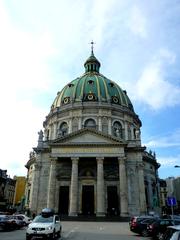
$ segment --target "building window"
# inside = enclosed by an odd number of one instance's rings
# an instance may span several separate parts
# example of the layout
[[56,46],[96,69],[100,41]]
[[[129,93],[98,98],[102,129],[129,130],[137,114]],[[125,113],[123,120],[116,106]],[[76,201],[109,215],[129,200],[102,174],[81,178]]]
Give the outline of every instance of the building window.
[[87,128],[91,128],[96,129],[96,123],[94,119],[87,119],[84,124],[84,127]]

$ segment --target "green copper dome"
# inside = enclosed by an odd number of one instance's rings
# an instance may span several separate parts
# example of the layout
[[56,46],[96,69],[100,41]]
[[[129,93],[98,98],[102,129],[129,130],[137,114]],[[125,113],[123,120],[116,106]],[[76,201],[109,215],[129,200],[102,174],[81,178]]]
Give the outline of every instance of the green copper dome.
[[85,73],[80,77],[75,79],[68,84],[59,92],[58,92],[56,97],[52,105],[52,109],[66,105],[78,102],[99,102],[103,103],[115,104],[123,106],[134,112],[132,104],[125,91],[124,91],[114,82],[110,80],[101,74],[99,72],[100,66],[100,62],[96,58],[92,50],[90,57],[86,61],[84,65],[85,69]]

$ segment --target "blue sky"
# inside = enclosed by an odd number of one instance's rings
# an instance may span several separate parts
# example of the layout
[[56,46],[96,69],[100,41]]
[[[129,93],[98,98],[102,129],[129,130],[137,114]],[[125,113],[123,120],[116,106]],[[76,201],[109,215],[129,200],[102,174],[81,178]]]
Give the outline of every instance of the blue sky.
[[175,0],[154,0],[150,1],[120,0],[85,0],[63,0],[59,1],[33,0],[29,1],[19,0],[0,1],[0,67],[1,91],[0,98],[1,116],[0,120],[1,128],[1,169],[7,169],[11,177],[15,175],[26,175],[26,170],[24,166],[28,159],[30,150],[37,145],[38,131],[42,128],[42,124],[58,91],[66,84],[82,74],[84,70],[83,64],[90,54],[90,42],[92,38],[96,42],[94,49],[95,54],[101,63],[101,73],[119,84],[122,88],[126,90],[142,123],[142,145],[146,145],[148,150],[156,151],[157,160],[161,164],[159,175],[162,179],[171,176],[180,176],[180,168],[174,168],[174,165],[180,165],[180,50],[180,2]]

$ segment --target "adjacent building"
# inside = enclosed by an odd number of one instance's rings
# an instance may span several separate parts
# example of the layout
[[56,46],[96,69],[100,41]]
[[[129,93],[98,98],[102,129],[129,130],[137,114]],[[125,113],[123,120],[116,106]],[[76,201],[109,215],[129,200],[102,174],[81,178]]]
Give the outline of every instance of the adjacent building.
[[113,215],[127,216],[137,214],[143,214],[149,211],[158,209],[159,205],[158,170],[159,166],[154,153],[146,151],[146,147],[141,145],[141,120],[134,110],[133,105],[128,96],[126,91],[122,89],[117,83],[111,80],[100,73],[100,63],[95,56],[92,49],[90,57],[84,63],[85,72],[80,76],[70,82],[59,91],[43,124],[43,130],[39,131],[38,145],[33,148],[26,166],[28,171],[26,190],[26,208],[32,213],[37,213],[46,207],[54,208],[56,212],[70,216],[87,215],[94,215],[98,216]]
[[4,170],[0,169],[0,211],[12,211],[14,207],[13,206],[13,202],[15,190],[16,180],[10,178],[7,174],[7,170]]
[[22,211],[24,210],[25,200],[25,193],[26,181],[26,177],[24,176],[14,176],[14,178],[16,181],[15,191],[14,196],[13,203],[14,207],[18,210],[16,211]]

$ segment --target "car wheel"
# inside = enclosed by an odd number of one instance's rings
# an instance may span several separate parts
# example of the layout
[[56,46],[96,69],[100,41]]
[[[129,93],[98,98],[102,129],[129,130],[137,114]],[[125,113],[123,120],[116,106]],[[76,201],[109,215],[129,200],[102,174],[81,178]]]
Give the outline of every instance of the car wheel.
[[159,240],[163,240],[163,233],[158,233],[157,235],[157,239]]
[[61,236],[61,234],[59,230],[57,233],[57,238],[59,239]]
[[55,229],[54,229],[52,237],[52,239],[56,239],[56,234]]
[[57,237],[60,238],[61,238],[61,233],[62,229],[60,227],[60,229],[57,233]]
[[142,230],[141,234],[143,237],[147,237],[148,236],[148,232],[145,228],[144,230]]

